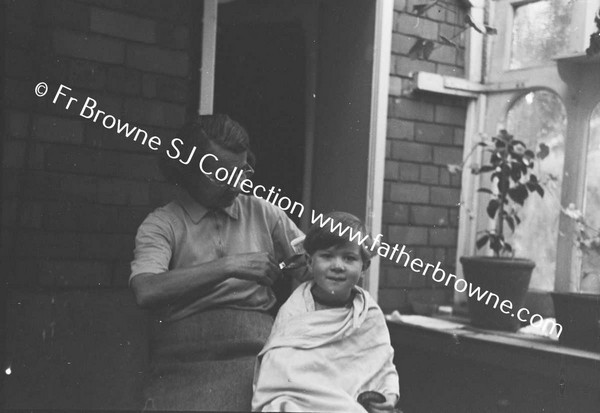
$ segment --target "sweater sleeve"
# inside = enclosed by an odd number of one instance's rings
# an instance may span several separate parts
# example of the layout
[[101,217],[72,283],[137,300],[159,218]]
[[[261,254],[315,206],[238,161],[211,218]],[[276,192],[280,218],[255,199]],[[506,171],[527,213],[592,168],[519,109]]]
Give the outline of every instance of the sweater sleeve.
[[131,273],[129,283],[137,275],[143,273],[161,273],[168,270],[172,254],[173,244],[173,231],[169,222],[154,211],[145,219],[138,229],[135,241],[134,259],[131,264]]

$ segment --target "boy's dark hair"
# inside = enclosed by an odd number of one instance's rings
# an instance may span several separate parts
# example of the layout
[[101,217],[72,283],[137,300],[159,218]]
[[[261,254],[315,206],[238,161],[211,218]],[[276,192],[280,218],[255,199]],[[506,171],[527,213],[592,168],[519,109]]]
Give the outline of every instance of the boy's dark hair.
[[[373,241],[362,221],[357,217],[347,212],[335,211],[323,215],[323,220],[312,225],[307,232],[303,245],[307,254],[311,255],[318,250],[327,249],[334,246],[339,247],[349,243],[358,243],[366,234],[368,237],[359,247],[360,254],[363,261],[363,271],[369,267],[372,254],[369,248]],[[350,240],[350,228],[353,234],[361,233],[352,241]],[[322,221],[327,223],[323,226],[319,225]],[[332,232],[331,228],[337,228]],[[340,236],[340,232],[343,232],[343,236]]]
[[[186,122],[178,132],[176,136],[184,142],[183,147],[188,151],[180,156],[185,160],[194,146],[198,147],[194,157],[198,159],[208,152],[211,142],[227,150],[236,153],[248,152],[248,163],[254,167],[254,156],[250,149],[249,135],[243,126],[225,114],[216,114],[212,115],[197,115],[191,120]],[[176,185],[186,188],[186,183],[193,181],[200,173],[197,163],[192,162],[186,166],[177,159],[170,159],[165,150],[159,159],[159,167],[162,173],[168,181]]]

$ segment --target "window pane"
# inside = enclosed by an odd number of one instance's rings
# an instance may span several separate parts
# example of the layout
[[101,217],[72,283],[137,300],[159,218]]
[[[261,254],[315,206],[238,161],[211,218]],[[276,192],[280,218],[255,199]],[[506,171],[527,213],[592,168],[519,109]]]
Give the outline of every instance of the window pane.
[[516,228],[514,233],[507,232],[507,238],[515,250],[515,255],[532,259],[536,264],[532,277],[530,288],[546,290],[553,290],[555,273],[562,176],[563,171],[566,127],[566,111],[560,98],[554,93],[547,91],[535,91],[527,94],[516,101],[509,111],[507,117],[507,130],[517,139],[526,143],[527,147],[537,152],[540,143],[546,144],[550,149],[549,155],[542,161],[536,160],[533,171],[540,181],[545,181],[549,177],[555,177],[544,184],[545,194],[543,198],[535,193],[531,194],[518,214],[522,221]]
[[[586,167],[586,187],[584,208],[584,212],[587,223],[594,228],[600,228],[600,102],[593,111],[590,121],[590,127]],[[597,254],[584,252],[582,263],[582,276],[600,273],[600,258]]]
[[552,57],[567,52],[570,33],[575,28],[570,25],[572,12],[572,0],[547,0],[522,5],[515,8],[512,37],[510,68],[515,69],[540,65],[550,62]]

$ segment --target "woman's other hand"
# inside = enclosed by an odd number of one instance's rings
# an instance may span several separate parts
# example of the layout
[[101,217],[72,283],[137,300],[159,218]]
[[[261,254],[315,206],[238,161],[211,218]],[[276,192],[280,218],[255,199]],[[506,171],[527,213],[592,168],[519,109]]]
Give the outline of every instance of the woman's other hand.
[[281,273],[278,264],[270,254],[266,252],[251,253],[238,254],[225,257],[227,264],[228,272],[231,277],[257,282],[258,284],[270,286],[277,280]]

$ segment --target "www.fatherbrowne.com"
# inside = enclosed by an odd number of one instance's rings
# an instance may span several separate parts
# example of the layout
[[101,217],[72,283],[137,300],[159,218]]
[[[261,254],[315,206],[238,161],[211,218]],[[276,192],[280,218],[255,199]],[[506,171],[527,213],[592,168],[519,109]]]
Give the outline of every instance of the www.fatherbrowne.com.
[[378,234],[372,241],[371,245],[364,245],[369,238],[368,234],[364,235],[347,226],[343,226],[340,222],[336,223],[329,217],[325,220],[322,214],[316,214],[313,209],[311,219],[311,224],[317,223],[322,228],[329,226],[331,233],[337,232],[340,236],[346,235],[351,242],[357,242],[359,246],[364,246],[371,251],[377,249],[376,253],[380,256],[399,263],[415,272],[420,273],[424,276],[430,275],[435,282],[442,283],[447,286],[453,281],[453,288],[458,292],[466,292],[469,297],[475,297],[478,302],[484,301],[487,306],[493,300],[493,309],[498,307],[502,313],[517,317],[520,322],[528,322],[532,325],[540,328],[545,334],[550,335],[555,331],[558,338],[561,334],[563,327],[552,319],[544,319],[540,314],[533,314],[529,319],[525,318],[531,314],[527,308],[521,308],[513,313],[513,303],[509,300],[500,301],[500,296],[486,290],[482,290],[479,286],[475,287],[469,282],[443,270],[439,261],[435,266],[429,263],[424,263],[420,258],[412,258],[404,245],[400,247],[397,243],[393,247],[381,240],[383,234]]

